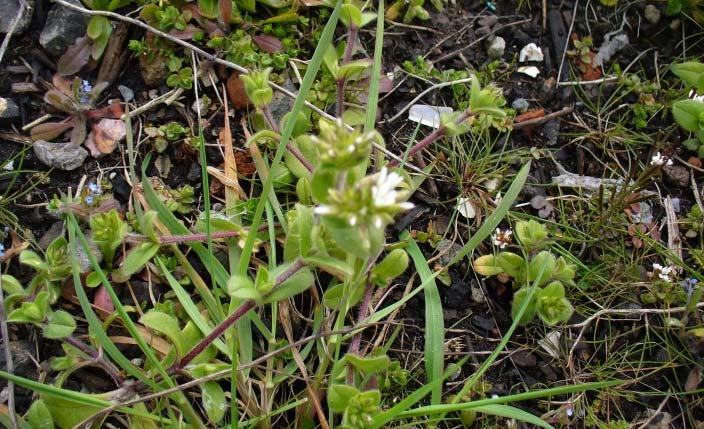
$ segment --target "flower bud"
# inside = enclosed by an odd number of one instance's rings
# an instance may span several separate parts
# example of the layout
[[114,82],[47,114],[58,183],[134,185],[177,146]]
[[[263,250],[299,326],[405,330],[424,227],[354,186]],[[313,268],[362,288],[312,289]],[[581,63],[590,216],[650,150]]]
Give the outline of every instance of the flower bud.
[[267,68],[261,71],[252,72],[248,74],[239,77],[243,81],[246,94],[255,106],[259,108],[267,105],[272,101],[273,95],[273,91],[269,85],[269,76],[273,68]]

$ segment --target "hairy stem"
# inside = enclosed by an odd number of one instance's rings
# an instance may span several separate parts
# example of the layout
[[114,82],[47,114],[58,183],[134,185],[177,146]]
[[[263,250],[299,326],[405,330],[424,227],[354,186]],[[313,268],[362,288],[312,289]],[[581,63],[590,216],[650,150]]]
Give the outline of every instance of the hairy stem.
[[[430,134],[410,148],[407,154],[408,158],[414,157],[415,155],[434,142],[445,136],[447,129],[442,125]],[[465,121],[470,117],[474,115],[474,113],[467,111],[465,111],[457,118],[456,123],[459,124]],[[389,161],[389,166],[393,167],[398,165],[398,160],[394,160]]]
[[[176,363],[170,368],[169,373],[179,372],[184,368],[197,356],[201,353],[209,346],[229,328],[235,324],[240,318],[257,306],[256,300],[247,300],[238,308],[224,320],[219,324],[204,338]],[[291,277],[304,267],[303,261],[299,258],[294,261],[287,269],[276,278],[275,285],[273,290]]]
[[[354,25],[350,25],[347,36],[347,43],[344,55],[341,64],[344,65],[350,61],[352,56],[356,39],[358,28]],[[345,83],[345,79],[343,78],[336,81],[337,96],[336,99],[336,117],[341,118],[344,111],[344,101]]]
[[[309,172],[313,172],[313,166],[303,155],[298,149],[289,142],[286,145],[288,150]],[[280,129],[278,125],[272,116],[268,106],[263,106],[259,108],[271,130],[277,133],[280,133]],[[292,117],[290,120],[294,120]]]
[[91,357],[94,363],[101,367],[105,372],[109,374],[118,385],[122,385],[124,381],[123,377],[120,375],[120,371],[110,362],[103,357],[100,353],[73,336],[68,336],[62,339],[68,344],[76,348]]

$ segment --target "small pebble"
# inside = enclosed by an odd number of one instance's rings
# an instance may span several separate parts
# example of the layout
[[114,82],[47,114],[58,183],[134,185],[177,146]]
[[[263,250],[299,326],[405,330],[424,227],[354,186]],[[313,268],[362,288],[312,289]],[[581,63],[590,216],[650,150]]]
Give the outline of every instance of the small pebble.
[[19,108],[15,102],[15,101],[9,98],[0,98],[0,119],[11,119],[20,117],[20,112]]
[[491,27],[497,24],[498,22],[498,17],[494,15],[491,15],[480,18],[477,23],[481,26]]
[[540,62],[544,60],[544,56],[542,50],[534,43],[529,43],[522,48],[519,55],[519,62]]
[[118,90],[123,98],[124,101],[127,102],[132,101],[134,98],[134,93],[132,89],[123,85],[118,85]]
[[523,113],[527,111],[529,107],[529,105],[528,101],[523,98],[516,98],[512,103],[512,108],[520,113]]
[[505,40],[501,37],[496,37],[490,44],[487,49],[487,53],[491,58],[496,59],[500,59],[504,55],[506,44]]
[[650,4],[645,7],[644,12],[644,16],[649,23],[653,24],[657,24],[661,18],[661,14],[659,10],[654,5]]

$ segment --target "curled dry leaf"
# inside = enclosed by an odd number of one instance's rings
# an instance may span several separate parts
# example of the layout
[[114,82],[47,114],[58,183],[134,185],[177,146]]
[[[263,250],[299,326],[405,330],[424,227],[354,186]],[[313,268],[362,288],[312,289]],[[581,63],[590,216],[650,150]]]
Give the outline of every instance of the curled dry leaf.
[[74,126],[76,122],[74,117],[69,117],[62,121],[58,122],[46,122],[33,127],[30,132],[30,136],[33,141],[43,140],[46,141],[50,141],[58,137],[66,131]]
[[249,106],[250,102],[245,90],[243,81],[240,78],[240,73],[236,72],[233,72],[228,79],[226,85],[228,95],[231,101],[235,107],[240,108],[244,108]]
[[273,36],[269,35],[256,35],[252,37],[252,41],[262,50],[268,53],[277,53],[282,52],[283,48],[282,43],[279,39]]
[[97,288],[94,298],[93,305],[99,310],[100,310],[108,315],[114,313],[114,305],[105,287],[102,285]]
[[92,45],[90,39],[86,36],[77,39],[73,45],[69,46],[65,52],[60,58],[57,64],[58,73],[63,76],[69,76],[77,74],[90,60]]
[[93,157],[98,157],[112,152],[120,141],[126,137],[126,128],[123,120],[113,119],[102,119],[97,124],[93,125],[92,130],[85,142],[85,146],[89,149]]

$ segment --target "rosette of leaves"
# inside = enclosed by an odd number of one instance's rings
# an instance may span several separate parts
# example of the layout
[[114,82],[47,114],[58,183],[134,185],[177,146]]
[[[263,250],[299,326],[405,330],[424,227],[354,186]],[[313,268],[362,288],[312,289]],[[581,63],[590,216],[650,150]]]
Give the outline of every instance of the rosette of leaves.
[[[515,232],[525,256],[508,251],[503,251],[496,254],[480,256],[473,263],[474,271],[483,276],[499,276],[505,280],[513,279],[514,295],[512,307],[512,316],[515,317],[524,304],[525,300],[531,298],[519,323],[526,324],[537,314],[542,321],[551,326],[568,320],[573,311],[573,307],[565,295],[564,285],[574,286],[575,268],[561,256],[557,257],[548,250],[543,250],[547,245],[548,232],[544,225],[532,220],[527,222],[523,221],[516,224]],[[534,293],[532,290],[533,284],[537,289]]]
[[88,121],[104,118],[119,119],[123,113],[122,108],[119,103],[114,103],[104,108],[99,109],[95,108],[94,104],[102,92],[107,87],[107,83],[99,83],[93,86],[78,78],[67,80],[55,74],[53,81],[53,87],[44,95],[44,101],[59,111],[69,116],[58,122],[44,122],[32,128],[29,136],[35,141],[39,140],[50,141],[58,137],[70,129],[70,141],[78,146],[86,140]]

